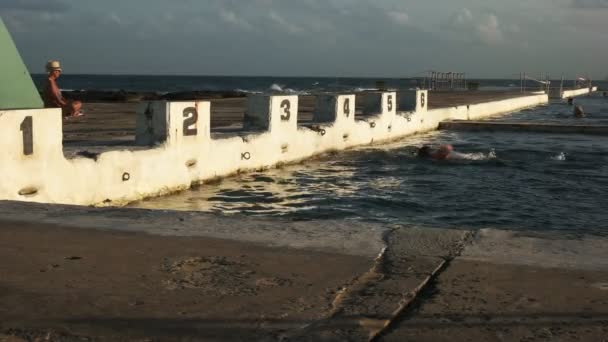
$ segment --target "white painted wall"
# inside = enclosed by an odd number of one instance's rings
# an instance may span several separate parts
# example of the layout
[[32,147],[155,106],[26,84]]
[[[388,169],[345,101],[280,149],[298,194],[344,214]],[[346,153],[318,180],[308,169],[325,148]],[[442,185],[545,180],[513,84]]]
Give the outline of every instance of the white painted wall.
[[559,89],[555,90],[551,92],[551,98],[564,99],[575,97],[592,93],[597,91],[597,87],[592,87],[588,88],[584,88],[569,90],[563,90],[560,95]]
[[[52,203],[87,205],[119,205],[146,197],[155,196],[189,188],[193,183],[224,176],[240,171],[270,167],[277,164],[301,160],[323,152],[394,139],[416,133],[437,129],[439,122],[451,119],[473,119],[510,112],[548,103],[548,95],[533,95],[474,105],[428,110],[428,93],[421,90],[400,95],[415,100],[414,111],[397,111],[398,107],[403,107],[395,92],[375,93],[366,108],[370,115],[355,121],[355,95],[327,95],[319,98],[315,116],[325,120],[316,127],[301,127],[297,125],[298,96],[254,96],[249,99],[247,116],[255,122],[262,122],[262,129],[253,133],[213,138],[210,132],[210,102],[158,102],[144,103],[138,111],[136,141],[139,145],[150,145],[150,149],[133,151],[113,151],[100,154],[96,160],[81,157],[66,159],[62,152],[62,122],[60,109],[0,111],[0,140],[5,151],[0,157],[0,170],[5,178],[0,184],[0,199]],[[24,155],[23,136],[20,125],[28,115],[33,119],[33,155]]]

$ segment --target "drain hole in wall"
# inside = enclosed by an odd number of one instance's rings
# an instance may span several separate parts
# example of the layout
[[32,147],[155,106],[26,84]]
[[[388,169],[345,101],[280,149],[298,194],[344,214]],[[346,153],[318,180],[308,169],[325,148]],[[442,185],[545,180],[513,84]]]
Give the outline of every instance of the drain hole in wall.
[[388,131],[391,132],[392,130],[392,125],[389,125],[388,127]]
[[122,181],[125,182],[129,181],[131,178],[130,174],[128,172],[124,172],[126,173],[123,173],[122,177]]
[[343,140],[346,141],[348,140],[349,136],[349,134],[344,134],[343,136]]
[[18,193],[19,195],[24,196],[32,196],[37,194],[38,193],[38,189],[34,187],[26,187],[28,188],[21,189]]
[[288,150],[289,145],[287,144],[283,144],[281,147],[282,153],[286,153]]
[[191,159],[186,162],[186,167],[191,168],[196,166],[197,164],[197,160],[195,159]]

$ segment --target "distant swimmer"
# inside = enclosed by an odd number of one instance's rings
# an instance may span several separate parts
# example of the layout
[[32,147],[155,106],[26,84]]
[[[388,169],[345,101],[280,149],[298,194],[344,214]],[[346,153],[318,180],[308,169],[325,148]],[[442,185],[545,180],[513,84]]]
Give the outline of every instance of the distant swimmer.
[[453,146],[448,144],[440,145],[438,148],[434,149],[427,145],[423,146],[418,149],[417,156],[418,158],[438,160],[445,160],[450,158],[450,156],[453,152]]
[[585,116],[585,114],[582,106],[578,105],[574,108],[574,116],[577,118],[584,118]]

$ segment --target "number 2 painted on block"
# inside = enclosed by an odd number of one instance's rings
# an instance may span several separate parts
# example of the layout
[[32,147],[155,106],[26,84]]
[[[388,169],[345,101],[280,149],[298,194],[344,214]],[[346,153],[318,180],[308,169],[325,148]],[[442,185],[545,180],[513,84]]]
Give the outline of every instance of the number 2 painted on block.
[[33,155],[33,120],[32,116],[25,117],[20,126],[20,131],[21,129],[23,140],[23,154],[27,156],[28,155]]
[[193,136],[197,135],[197,129],[196,124],[198,120],[198,113],[195,107],[187,107],[183,112],[184,121],[183,124],[183,136]]

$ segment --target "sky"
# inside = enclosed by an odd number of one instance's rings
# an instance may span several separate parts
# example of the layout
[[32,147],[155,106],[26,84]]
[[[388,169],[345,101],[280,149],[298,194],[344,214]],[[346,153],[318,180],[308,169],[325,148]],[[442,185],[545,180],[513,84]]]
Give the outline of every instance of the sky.
[[608,78],[608,0],[206,0],[0,0],[0,14],[12,35],[31,73],[40,73],[48,59],[60,59],[66,74],[136,74],[373,77],[414,77],[427,70],[465,72],[471,77],[494,78],[518,78],[521,71],[536,75],[542,72],[558,78],[562,73],[567,77],[588,75],[596,79]]

